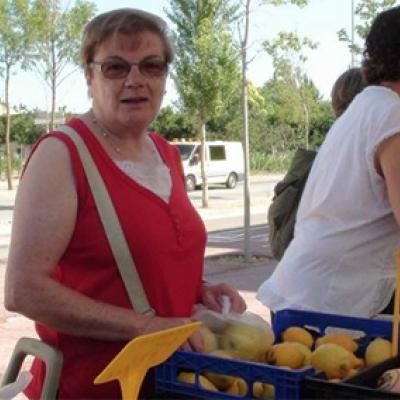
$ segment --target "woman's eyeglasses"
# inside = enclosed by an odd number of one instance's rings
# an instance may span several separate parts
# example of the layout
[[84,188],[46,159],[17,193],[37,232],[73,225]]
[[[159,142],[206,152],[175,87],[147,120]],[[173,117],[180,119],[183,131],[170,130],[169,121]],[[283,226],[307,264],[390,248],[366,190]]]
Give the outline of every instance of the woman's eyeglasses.
[[91,68],[100,70],[105,78],[110,79],[122,79],[128,76],[133,66],[137,66],[141,74],[149,78],[165,76],[168,70],[168,65],[166,61],[159,59],[145,58],[136,63],[131,63],[123,59],[112,59],[101,62],[93,61],[88,64]]

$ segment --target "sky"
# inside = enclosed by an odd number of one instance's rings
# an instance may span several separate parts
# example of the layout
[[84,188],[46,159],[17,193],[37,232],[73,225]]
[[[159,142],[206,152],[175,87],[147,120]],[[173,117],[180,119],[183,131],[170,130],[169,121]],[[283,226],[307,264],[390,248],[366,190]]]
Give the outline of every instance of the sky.
[[[262,41],[273,39],[281,30],[296,32],[301,37],[308,37],[319,44],[316,50],[306,51],[307,60],[304,65],[304,69],[325,99],[330,99],[331,88],[336,78],[351,65],[351,56],[346,44],[338,40],[337,31],[344,27],[349,33],[351,28],[351,0],[309,0],[308,6],[301,9],[295,6],[258,6],[258,0],[253,0],[250,18],[249,55],[248,79],[255,85],[261,87],[272,75],[273,71],[271,57],[262,51]],[[38,107],[43,110],[49,110],[51,102],[50,92],[43,81],[35,73],[19,71],[12,76],[10,92],[11,106],[22,104],[31,109]],[[57,107],[66,106],[66,110],[77,113],[85,112],[90,106],[85,83],[82,72],[78,68],[59,87],[57,95]],[[96,4],[98,13],[116,8],[127,7],[140,8],[159,15],[167,19],[164,9],[169,7],[169,0],[92,0]],[[172,81],[169,81],[163,105],[173,104],[177,97]]]

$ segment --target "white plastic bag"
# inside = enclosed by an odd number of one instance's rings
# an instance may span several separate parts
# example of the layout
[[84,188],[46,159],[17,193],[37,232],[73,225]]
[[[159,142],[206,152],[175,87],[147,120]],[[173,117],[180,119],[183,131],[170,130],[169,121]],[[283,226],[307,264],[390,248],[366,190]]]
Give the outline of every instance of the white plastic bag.
[[266,353],[274,342],[275,338],[273,331],[268,322],[258,315],[250,312],[239,314],[230,312],[229,298],[221,299],[222,312],[220,313],[210,310],[201,305],[196,307],[192,318],[200,321],[211,330],[216,337],[218,345],[218,350],[225,352],[235,358],[254,361],[265,361]]

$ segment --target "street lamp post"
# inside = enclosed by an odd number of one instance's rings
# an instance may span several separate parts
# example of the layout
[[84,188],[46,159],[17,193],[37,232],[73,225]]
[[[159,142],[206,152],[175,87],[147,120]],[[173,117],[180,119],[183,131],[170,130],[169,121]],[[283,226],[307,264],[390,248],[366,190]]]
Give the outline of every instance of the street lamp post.
[[355,63],[354,56],[354,0],[351,0],[351,46],[352,44],[351,51],[351,67],[354,67]]

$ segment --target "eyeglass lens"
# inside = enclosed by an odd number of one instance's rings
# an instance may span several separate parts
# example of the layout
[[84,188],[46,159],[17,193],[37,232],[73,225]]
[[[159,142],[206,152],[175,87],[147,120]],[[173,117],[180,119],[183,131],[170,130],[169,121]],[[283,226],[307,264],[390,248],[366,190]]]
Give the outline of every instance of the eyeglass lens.
[[139,70],[144,76],[151,77],[159,77],[165,75],[167,68],[167,64],[164,60],[154,59],[144,59],[140,61],[137,64],[133,63],[129,63],[126,61],[121,59],[119,60],[108,60],[102,63],[101,64],[101,70],[105,77],[111,79],[116,79],[123,78],[127,77],[131,70],[132,66],[137,65]]

